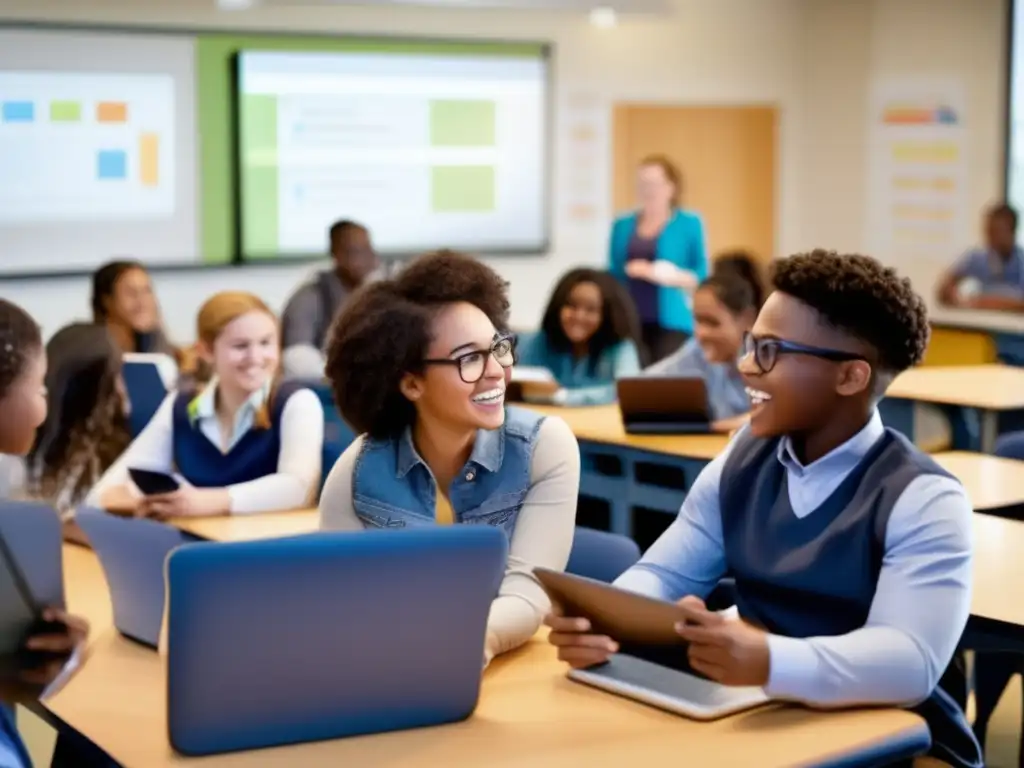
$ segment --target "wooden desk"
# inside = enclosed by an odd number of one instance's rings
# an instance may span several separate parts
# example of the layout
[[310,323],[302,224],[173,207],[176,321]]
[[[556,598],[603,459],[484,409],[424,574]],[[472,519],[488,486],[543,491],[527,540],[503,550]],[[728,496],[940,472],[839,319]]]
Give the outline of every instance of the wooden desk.
[[934,454],[932,458],[964,484],[976,512],[995,512],[1024,506],[1024,462],[1001,458],[989,455],[969,452],[947,452]]
[[617,404],[574,408],[555,406],[525,406],[537,412],[560,417],[567,422],[578,440],[625,447],[673,456],[706,460],[714,459],[724,448],[729,440],[728,435],[630,435],[625,432]]
[[992,452],[998,431],[998,412],[1024,408],[1024,369],[1012,366],[993,364],[989,365],[945,367],[918,367],[905,372],[896,379],[886,392],[887,397],[978,409],[981,415],[981,437],[982,451]]
[[215,541],[242,541],[277,538],[315,532],[319,529],[319,514],[317,508],[289,512],[192,518],[175,518],[167,521],[182,530],[204,539]]
[[86,547],[66,543],[63,547],[63,564],[67,607],[70,612],[84,617],[90,622],[93,632],[100,632],[113,625],[113,615],[108,586],[100,564],[94,553]]
[[[568,681],[550,646],[536,638],[521,650],[496,660],[485,674],[480,704],[473,718],[461,724],[219,756],[195,762],[204,766],[378,766],[666,765],[678,761],[681,748],[692,765],[750,766],[791,766],[816,764],[908,741],[922,743],[927,728],[917,716],[900,710],[866,710],[824,713],[792,707],[770,707],[704,725]],[[64,722],[83,733],[128,768],[182,765],[190,761],[174,754],[168,745],[166,723],[166,685],[163,659],[154,652],[109,632],[97,641],[84,667],[45,705]]]

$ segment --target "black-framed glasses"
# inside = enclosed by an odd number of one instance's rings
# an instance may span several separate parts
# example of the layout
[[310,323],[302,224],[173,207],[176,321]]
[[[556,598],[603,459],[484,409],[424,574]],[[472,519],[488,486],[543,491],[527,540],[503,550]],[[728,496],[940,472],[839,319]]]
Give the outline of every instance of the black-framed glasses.
[[469,384],[475,384],[482,379],[486,370],[488,356],[492,357],[504,368],[510,368],[515,363],[515,336],[507,335],[495,339],[488,350],[474,350],[464,353],[452,358],[436,359],[425,359],[423,364],[438,365],[450,365],[457,366],[461,380]]
[[742,356],[752,355],[757,366],[763,374],[770,372],[774,367],[780,354],[798,354],[807,355],[835,362],[862,361],[868,361],[863,355],[849,352],[807,345],[770,337],[764,338],[755,337],[748,331],[744,337],[742,352]]

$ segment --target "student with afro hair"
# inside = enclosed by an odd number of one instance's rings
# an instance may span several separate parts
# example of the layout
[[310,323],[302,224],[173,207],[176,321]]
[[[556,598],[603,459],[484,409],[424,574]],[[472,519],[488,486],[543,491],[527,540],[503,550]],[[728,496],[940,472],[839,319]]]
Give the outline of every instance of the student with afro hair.
[[[925,306],[908,281],[869,257],[818,250],[779,261],[773,273],[773,288],[746,339],[740,365],[751,401],[750,422],[694,482],[675,521],[639,562],[616,581],[619,587],[682,604],[686,620],[677,630],[688,643],[687,660],[694,670],[725,685],[762,686],[770,697],[821,707],[891,705],[910,707],[930,724],[933,756],[960,768],[982,765],[981,753],[958,703],[939,685],[954,655],[970,611],[972,507],[961,484],[905,438],[883,426],[875,406],[896,374],[920,362],[930,334]],[[550,638],[564,661],[578,668],[602,663],[616,647],[609,638],[590,634],[585,620],[549,616]],[[724,614],[708,610],[703,601],[727,572],[736,578],[736,612]]]
[[485,524],[500,527],[508,537],[510,547],[504,580],[490,610],[483,661],[525,643],[537,630],[551,605],[531,570],[536,566],[564,569],[572,546],[581,462],[575,437],[563,420],[504,405],[504,397],[516,346],[508,330],[507,285],[491,268],[468,256],[444,250],[416,260],[393,279],[367,285],[354,295],[336,320],[328,346],[326,371],[341,415],[362,435],[344,452],[329,475],[320,500],[321,528],[342,530],[393,529],[424,525]]

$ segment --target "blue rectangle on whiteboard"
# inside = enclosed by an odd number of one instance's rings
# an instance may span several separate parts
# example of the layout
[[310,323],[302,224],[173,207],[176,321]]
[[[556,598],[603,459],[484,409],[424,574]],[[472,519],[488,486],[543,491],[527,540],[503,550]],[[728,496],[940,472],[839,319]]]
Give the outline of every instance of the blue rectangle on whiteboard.
[[0,113],[4,122],[32,122],[34,119],[34,103],[29,101],[7,101],[2,103],[2,107],[0,107]]
[[119,150],[100,150],[97,156],[97,175],[99,179],[123,179],[127,178],[127,157],[126,152]]

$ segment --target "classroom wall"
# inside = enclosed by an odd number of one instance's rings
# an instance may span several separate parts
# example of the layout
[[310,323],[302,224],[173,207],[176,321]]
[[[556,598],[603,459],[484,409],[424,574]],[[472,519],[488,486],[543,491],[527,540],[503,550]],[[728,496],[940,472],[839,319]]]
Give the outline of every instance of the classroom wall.
[[[998,194],[1001,187],[1001,105],[1003,0],[676,0],[672,16],[629,19],[613,30],[597,30],[581,15],[565,13],[376,8],[262,8],[243,13],[218,13],[207,0],[159,0],[83,3],[78,0],[0,0],[0,19],[296,31],[545,40],[555,43],[556,128],[554,248],[546,257],[496,257],[489,260],[512,282],[513,323],[528,327],[535,324],[546,301],[547,288],[560,273],[576,263],[602,264],[610,205],[610,156],[596,159],[604,209],[592,221],[576,221],[567,215],[564,180],[569,104],[597,103],[606,119],[615,100],[690,103],[774,103],[780,108],[777,250],[780,254],[816,245],[858,249],[864,244],[866,103],[870,78],[880,73],[918,71],[962,74],[970,93],[971,204],[978,209]],[[207,293],[225,287],[253,290],[278,307],[312,266],[298,265],[158,275],[158,289],[171,335],[190,340],[195,311]],[[18,299],[42,319],[48,332],[85,313],[86,280],[0,281],[0,294]],[[608,120],[598,127],[607,140]]]

